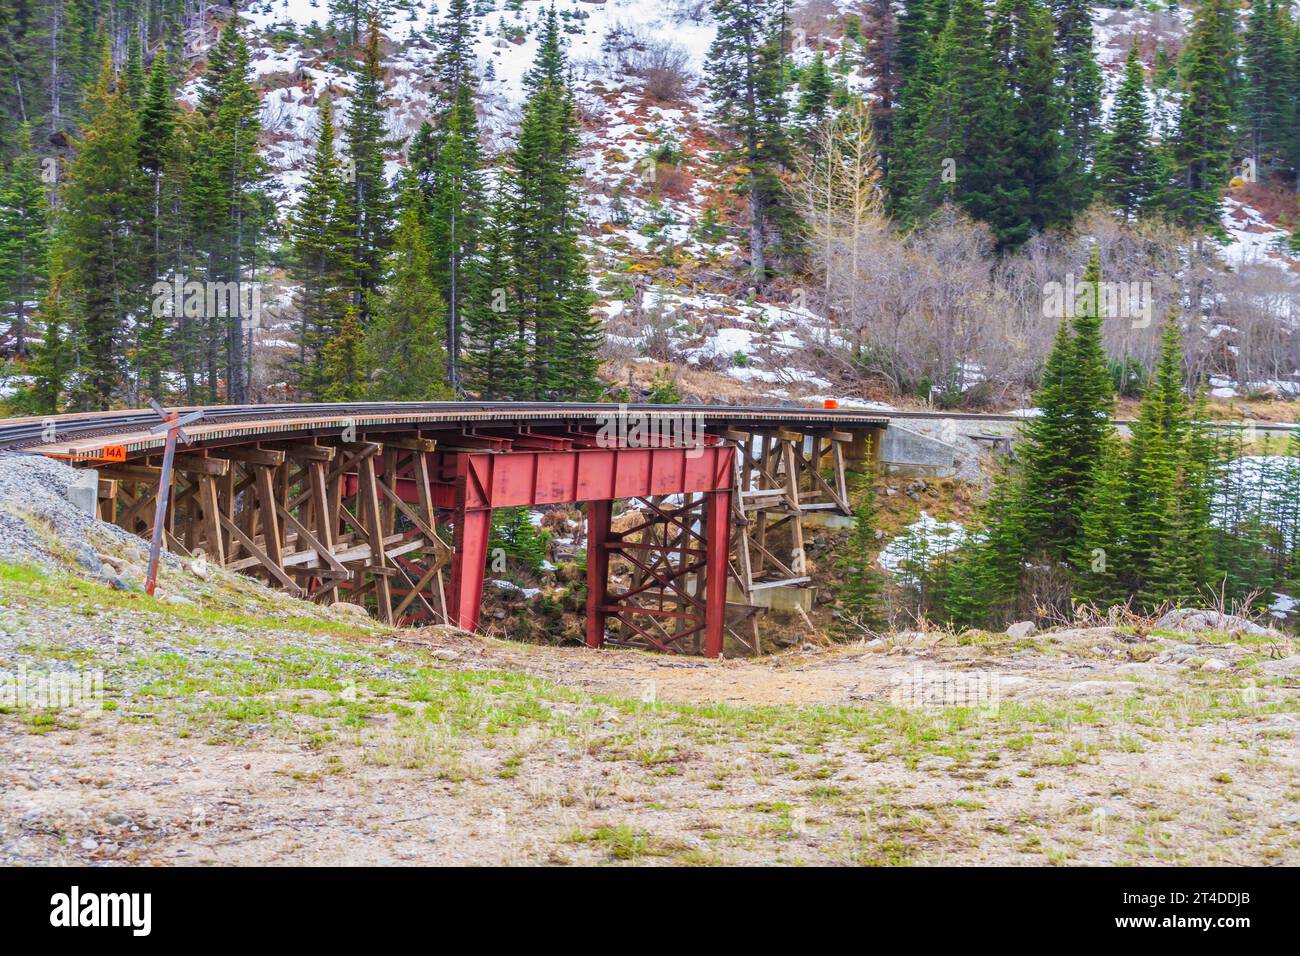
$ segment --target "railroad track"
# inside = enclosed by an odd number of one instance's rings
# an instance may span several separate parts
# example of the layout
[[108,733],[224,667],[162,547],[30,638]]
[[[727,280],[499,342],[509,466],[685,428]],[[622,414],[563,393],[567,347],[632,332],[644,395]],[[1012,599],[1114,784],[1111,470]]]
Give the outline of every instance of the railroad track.
[[[182,415],[197,411],[203,413],[196,426],[299,420],[308,425],[311,420],[329,421],[354,417],[368,419],[398,416],[411,419],[411,425],[506,424],[564,421],[593,421],[621,410],[657,416],[697,415],[706,422],[713,421],[823,425],[883,424],[889,420],[946,420],[1011,424],[1026,420],[1022,415],[998,413],[806,408],[777,406],[671,405],[618,405],[595,403],[430,402],[422,403],[302,403],[237,406],[187,406],[174,409]],[[49,445],[147,433],[159,420],[150,410],[118,410],[112,411],[0,420],[0,450],[23,451]],[[1288,434],[1300,428],[1290,423],[1220,422],[1215,426],[1227,431],[1253,428],[1256,432]],[[1115,425],[1132,425],[1132,419],[1116,419]]]
[[[390,420],[393,425],[440,427],[597,422],[624,411],[658,418],[694,416],[705,422],[749,422],[771,426],[792,423],[825,427],[888,424],[886,415],[865,410],[689,405],[619,405],[604,403],[429,402],[421,403],[305,403],[239,406],[187,406],[173,409],[182,415],[200,411],[203,416],[188,428],[201,433],[206,426],[272,425],[280,420],[304,429],[355,419],[371,428]],[[41,446],[74,444],[97,438],[142,436],[160,421],[153,411],[123,410],[32,418],[0,420],[0,448],[12,451],[35,450]],[[274,429],[265,429],[267,439]]]

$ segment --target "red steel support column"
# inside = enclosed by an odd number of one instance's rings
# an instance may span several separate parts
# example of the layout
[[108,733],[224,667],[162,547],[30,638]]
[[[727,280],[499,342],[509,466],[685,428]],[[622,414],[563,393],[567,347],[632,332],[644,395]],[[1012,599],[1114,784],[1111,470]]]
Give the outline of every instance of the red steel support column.
[[588,503],[587,516],[587,603],[586,645],[593,648],[603,647],[608,613],[603,608],[609,603],[608,584],[609,553],[607,546],[611,521],[612,502],[608,500],[599,500]]
[[726,609],[731,497],[730,489],[705,494],[707,557],[705,592],[705,656],[712,658],[718,657],[722,654]]
[[466,510],[461,508],[455,516],[454,551],[452,565],[451,587],[452,601],[448,610],[452,623],[465,630],[475,631],[478,625],[484,582],[487,551],[491,530],[491,510]]

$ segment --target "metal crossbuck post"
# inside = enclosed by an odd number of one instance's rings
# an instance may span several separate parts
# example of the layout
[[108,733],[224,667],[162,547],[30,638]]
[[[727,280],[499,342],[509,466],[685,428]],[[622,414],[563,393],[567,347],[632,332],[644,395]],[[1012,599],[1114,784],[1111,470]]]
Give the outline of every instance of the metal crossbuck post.
[[166,412],[155,400],[150,399],[149,404],[162,420],[160,424],[154,426],[149,430],[154,434],[166,432],[166,440],[158,492],[156,496],[155,519],[153,524],[145,589],[147,594],[152,597],[156,592],[158,566],[171,483],[176,444],[178,438],[188,445],[190,440],[183,430],[183,426],[199,420],[204,416],[202,412],[194,412],[181,417],[175,412]]

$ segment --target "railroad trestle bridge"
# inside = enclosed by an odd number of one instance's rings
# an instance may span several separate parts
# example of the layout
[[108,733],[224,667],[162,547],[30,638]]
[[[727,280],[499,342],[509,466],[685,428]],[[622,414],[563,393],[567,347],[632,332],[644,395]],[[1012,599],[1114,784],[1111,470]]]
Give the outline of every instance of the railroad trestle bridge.
[[[610,642],[672,652],[721,655],[727,634],[750,652],[759,652],[757,617],[765,590],[808,587],[803,525],[813,513],[851,514],[846,469],[868,458],[890,421],[882,415],[854,410],[699,406],[478,403],[343,404],[178,408],[192,419],[165,475],[165,429],[152,411],[125,411],[0,422],[0,447],[52,456],[98,472],[98,515],[138,535],[153,535],[159,493],[167,491],[161,537],[167,549],[253,575],[304,599],[361,604],[388,623],[449,623],[472,631],[478,628],[494,508],[578,504],[586,509],[586,642],[595,648]],[[636,508],[633,522],[613,520],[616,501]]]

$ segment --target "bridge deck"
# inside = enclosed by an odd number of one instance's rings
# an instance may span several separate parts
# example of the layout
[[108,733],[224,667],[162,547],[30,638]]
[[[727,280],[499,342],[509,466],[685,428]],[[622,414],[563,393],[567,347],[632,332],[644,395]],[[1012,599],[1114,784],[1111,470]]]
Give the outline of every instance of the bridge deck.
[[[884,428],[890,420],[885,414],[846,409],[693,405],[633,405],[553,403],[477,403],[431,402],[421,403],[298,404],[275,406],[212,406],[174,409],[182,415],[199,410],[203,419],[185,428],[197,447],[272,440],[342,432],[345,428],[443,431],[464,427],[549,425],[598,426],[621,415],[666,423],[688,418],[710,428],[786,427],[795,429]],[[72,459],[103,457],[107,449],[128,459],[155,453],[164,445],[164,435],[150,431],[159,418],[149,410],[127,410],[10,420],[0,423],[0,447],[19,448]]]

